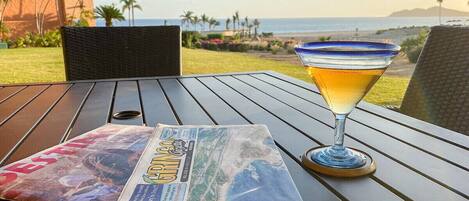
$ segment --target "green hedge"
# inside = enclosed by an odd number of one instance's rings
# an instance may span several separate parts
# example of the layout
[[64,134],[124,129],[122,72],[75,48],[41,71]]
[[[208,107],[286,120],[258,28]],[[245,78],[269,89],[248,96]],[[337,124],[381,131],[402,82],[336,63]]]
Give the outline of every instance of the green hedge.
[[224,39],[224,35],[220,33],[214,33],[212,34],[207,34],[207,38],[210,39],[219,39],[223,40]]
[[416,37],[409,38],[403,41],[401,45],[402,50],[406,55],[411,63],[416,63],[421,52],[424,44],[428,35],[428,30],[422,30],[419,35]]

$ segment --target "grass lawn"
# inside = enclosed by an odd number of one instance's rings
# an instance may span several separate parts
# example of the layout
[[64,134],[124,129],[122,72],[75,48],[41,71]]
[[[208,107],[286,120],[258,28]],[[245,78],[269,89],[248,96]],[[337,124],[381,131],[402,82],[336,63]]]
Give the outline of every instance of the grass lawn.
[[[34,82],[63,81],[65,78],[61,48],[28,48],[26,49],[16,49],[0,50],[0,83],[19,83]],[[202,50],[183,49],[183,74],[221,73],[266,70],[270,70],[285,74],[305,81],[310,82],[310,79],[302,67],[287,63],[258,58],[247,54],[226,52],[218,52]],[[408,83],[408,79],[395,77],[382,77],[365,99],[366,101],[380,105],[400,105],[400,103]]]

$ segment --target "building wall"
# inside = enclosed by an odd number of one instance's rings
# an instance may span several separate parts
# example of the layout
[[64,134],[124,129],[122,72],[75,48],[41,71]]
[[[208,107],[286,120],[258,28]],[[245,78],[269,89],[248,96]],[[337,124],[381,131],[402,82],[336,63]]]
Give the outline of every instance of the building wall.
[[[74,9],[78,0],[10,0],[5,10],[4,17],[5,24],[7,25],[10,30],[9,38],[15,38],[19,36],[23,36],[26,32],[37,32],[35,12],[35,7],[39,8],[39,6],[42,2],[42,7],[47,9],[44,11],[45,17],[44,29],[46,30],[54,29],[64,24],[65,20],[69,19],[72,15],[78,17],[80,11],[78,8]],[[93,0],[83,0],[84,2],[85,9],[89,10],[93,10]],[[90,20],[90,25],[95,26],[95,19]],[[58,12],[61,10],[60,7],[64,8],[64,13]],[[64,20],[64,15],[68,17]]]

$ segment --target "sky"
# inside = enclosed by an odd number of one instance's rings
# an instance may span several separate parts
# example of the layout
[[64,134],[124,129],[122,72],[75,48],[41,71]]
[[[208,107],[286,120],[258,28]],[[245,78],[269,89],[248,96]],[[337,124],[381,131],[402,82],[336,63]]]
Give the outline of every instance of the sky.
[[[241,16],[248,16],[251,18],[284,18],[307,17],[381,17],[386,16],[395,11],[406,9],[421,8],[426,8],[438,5],[436,0],[136,0],[142,7],[144,11],[136,11],[135,18],[162,18],[166,19],[177,18],[186,10],[191,10],[198,14],[204,13],[215,18],[225,18],[231,16],[238,9]],[[469,11],[468,0],[444,0],[443,7],[465,11]],[[119,0],[94,0],[95,5],[111,4],[113,3],[119,6]]]

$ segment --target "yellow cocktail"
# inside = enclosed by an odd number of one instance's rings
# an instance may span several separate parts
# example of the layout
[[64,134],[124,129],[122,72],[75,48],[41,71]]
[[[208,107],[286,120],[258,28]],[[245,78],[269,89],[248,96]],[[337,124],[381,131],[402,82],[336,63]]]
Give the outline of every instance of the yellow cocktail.
[[355,106],[365,95],[384,72],[385,68],[377,69],[334,69],[315,67],[306,67],[309,74],[320,91],[322,95],[332,111],[336,114],[349,114]]
[[329,42],[323,42],[307,43],[294,48],[309,74],[320,91],[322,96],[335,116],[336,122],[333,145],[322,147],[313,148],[307,151],[302,159],[305,166],[310,168],[318,172],[334,176],[359,176],[373,172],[376,169],[374,163],[370,156],[363,152],[355,149],[351,149],[344,146],[344,141],[345,121],[348,115],[382,75],[387,67],[391,64],[392,58],[398,54],[400,47],[396,45],[384,43],[349,41],[333,41]]

